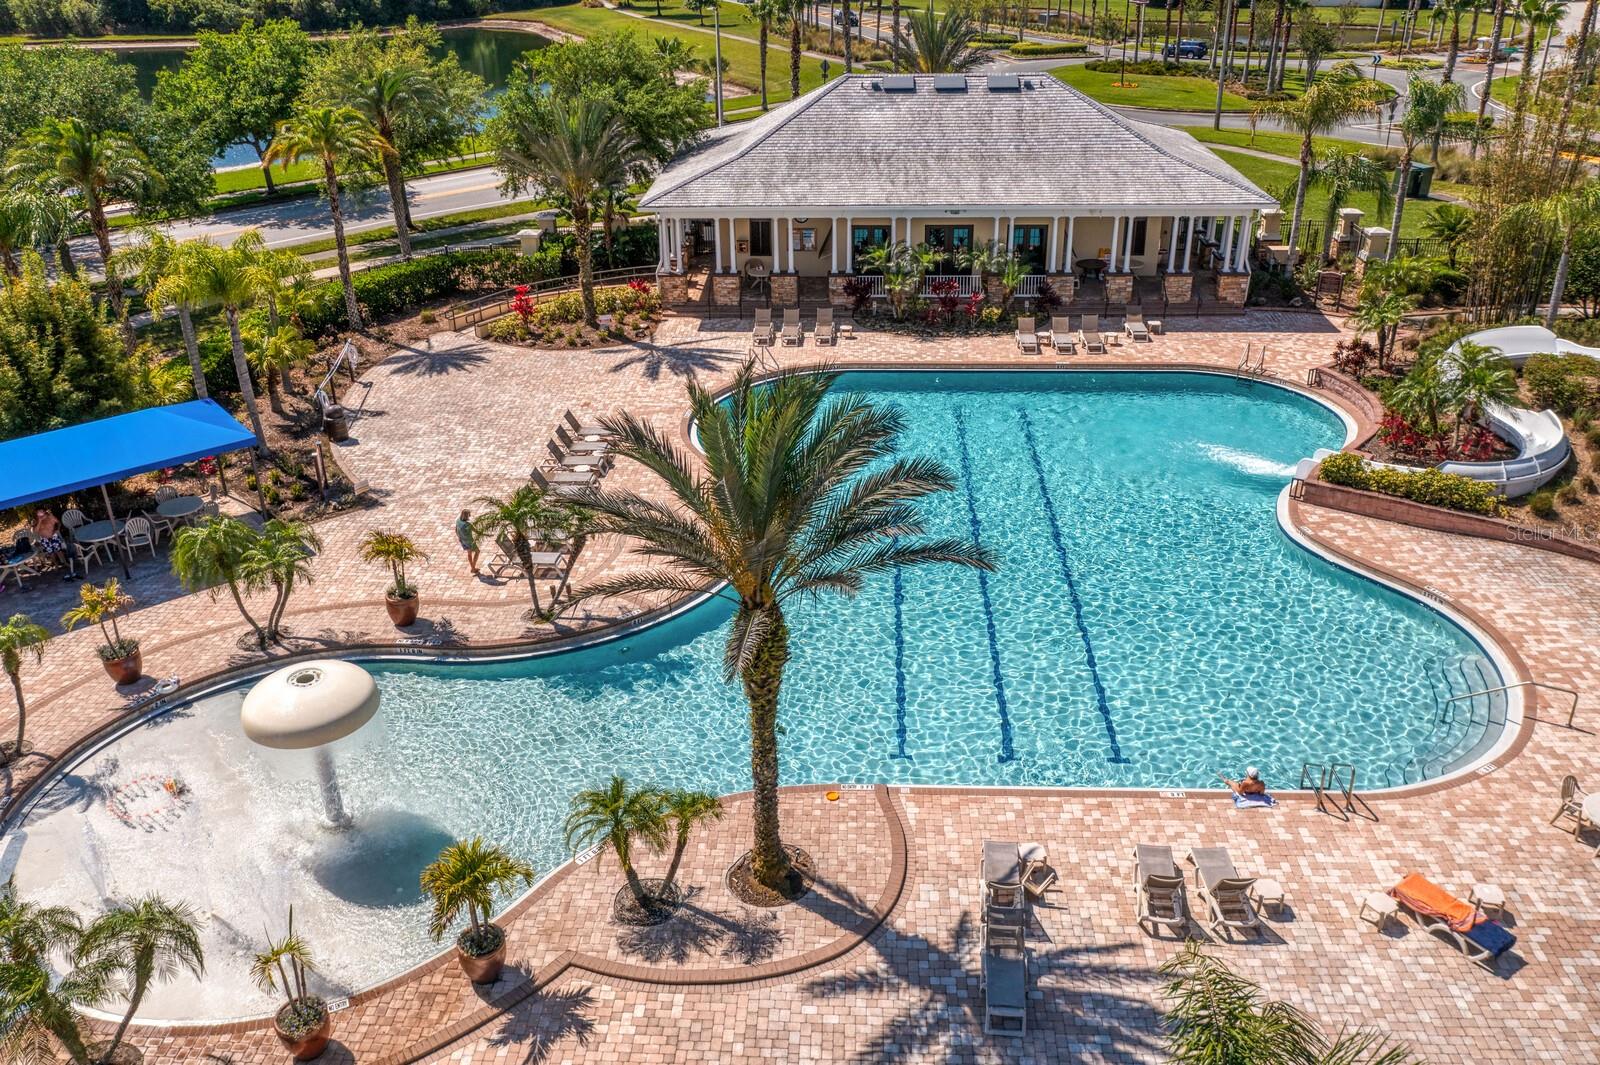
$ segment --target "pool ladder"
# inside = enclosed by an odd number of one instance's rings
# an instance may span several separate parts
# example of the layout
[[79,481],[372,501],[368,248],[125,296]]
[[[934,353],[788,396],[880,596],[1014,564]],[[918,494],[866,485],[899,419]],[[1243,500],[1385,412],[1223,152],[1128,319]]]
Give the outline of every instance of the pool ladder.
[[1267,369],[1265,364],[1268,352],[1267,345],[1263,344],[1257,353],[1254,348],[1253,342],[1248,342],[1244,354],[1236,368],[1236,373],[1241,376],[1256,378],[1263,378],[1270,375],[1274,375],[1274,371]]
[[1356,769],[1353,764],[1336,762],[1322,763],[1304,762],[1302,768],[1299,789],[1314,791],[1319,811],[1348,820],[1351,814],[1376,818],[1370,807],[1356,793]]

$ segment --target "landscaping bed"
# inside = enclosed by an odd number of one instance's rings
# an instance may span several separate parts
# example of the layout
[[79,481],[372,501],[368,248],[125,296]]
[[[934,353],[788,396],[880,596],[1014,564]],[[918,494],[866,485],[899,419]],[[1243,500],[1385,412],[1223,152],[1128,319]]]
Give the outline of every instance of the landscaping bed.
[[661,318],[661,301],[655,286],[637,278],[626,285],[597,288],[594,294],[596,311],[602,320],[597,327],[584,323],[581,294],[575,291],[537,300],[527,285],[515,287],[511,313],[491,321],[484,326],[482,335],[497,342],[545,348],[584,348],[605,346],[632,339],[649,339]]

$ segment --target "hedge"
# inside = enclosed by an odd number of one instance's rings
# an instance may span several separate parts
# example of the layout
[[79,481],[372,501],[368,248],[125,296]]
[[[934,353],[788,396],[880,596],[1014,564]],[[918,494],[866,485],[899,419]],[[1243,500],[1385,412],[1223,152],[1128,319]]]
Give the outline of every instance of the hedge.
[[1472,513],[1494,516],[1502,512],[1503,504],[1489,483],[1456,474],[1446,473],[1435,469],[1407,471],[1369,465],[1359,454],[1342,452],[1323,459],[1319,467],[1321,479],[1329,483],[1401,497],[1423,504]]
[[1571,417],[1594,402],[1600,370],[1594,359],[1580,355],[1536,354],[1528,358],[1523,368],[1523,377],[1535,402],[1564,416]]
[[1043,57],[1063,55],[1083,54],[1087,52],[1088,46],[1085,42],[1017,42],[1010,45],[1008,49],[1009,54],[1021,57]]

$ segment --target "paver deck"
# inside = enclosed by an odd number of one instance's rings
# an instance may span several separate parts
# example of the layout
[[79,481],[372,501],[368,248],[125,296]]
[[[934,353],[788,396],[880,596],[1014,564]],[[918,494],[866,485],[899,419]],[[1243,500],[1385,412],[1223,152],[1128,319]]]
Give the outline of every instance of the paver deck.
[[[427,1059],[461,1062],[1004,1061],[1161,1061],[1157,965],[1176,949],[1173,939],[1150,940],[1132,925],[1131,850],[1136,841],[1228,845],[1242,870],[1283,883],[1289,905],[1261,942],[1218,947],[1234,965],[1329,1026],[1375,1024],[1435,1062],[1600,1061],[1600,865],[1588,844],[1546,824],[1562,774],[1600,782],[1600,710],[1587,693],[1575,732],[1545,721],[1531,726],[1524,748],[1498,768],[1457,785],[1371,802],[1379,820],[1339,821],[1296,799],[1271,812],[1237,812],[1219,797],[895,788],[886,793],[892,818],[860,791],[824,807],[816,789],[785,796],[786,809],[815,805],[825,817],[790,816],[792,838],[817,851],[834,884],[832,909],[749,914],[722,889],[719,875],[746,835],[742,808],[696,842],[685,870],[705,913],[664,943],[628,942],[598,921],[620,878],[602,861],[572,871],[532,899],[511,921],[520,971],[554,971],[568,951],[671,970],[776,963],[825,944],[884,891],[893,823],[904,827],[908,865],[896,905],[880,928],[840,959],[799,973],[726,986],[660,984],[567,967],[545,988],[468,1033],[450,1027],[485,1018],[484,1003],[446,962],[360,1001],[338,1017],[340,1043],[323,1061],[404,1061],[435,1032],[462,1036]],[[671,318],[653,345],[591,352],[519,352],[450,334],[368,369],[354,436],[340,460],[376,487],[381,507],[325,521],[316,584],[296,599],[292,626],[303,645],[395,638],[379,606],[385,575],[354,560],[354,543],[373,524],[406,530],[433,555],[417,572],[427,617],[442,631],[472,642],[525,638],[526,585],[476,582],[467,575],[449,527],[461,506],[518,484],[565,406],[590,415],[621,407],[671,426],[681,424],[683,377],[723,381],[745,355],[744,330],[728,319]],[[1600,597],[1592,564],[1529,548],[1432,532],[1304,507],[1293,518],[1306,533],[1489,620],[1535,678],[1592,693],[1600,689]],[[1030,1037],[1016,1042],[981,1035],[975,937],[977,848],[984,837],[1043,841],[1064,876],[1036,916]],[[1464,896],[1475,882],[1500,885],[1519,943],[1513,960],[1494,975],[1408,925],[1380,935],[1354,919],[1358,898],[1415,868]],[[1269,344],[1268,366],[1290,382],[1327,359],[1339,330],[1316,316],[1255,314],[1243,320],[1169,323],[1167,336],[1110,351],[1115,363],[1237,365],[1246,342]],[[110,717],[111,695],[94,659],[88,632],[58,638],[41,668],[28,667],[31,742],[49,753]],[[136,611],[125,627],[146,640],[147,672],[191,676],[246,657],[232,605],[193,595]],[[779,362],[1011,364],[1021,360],[1009,337],[927,341],[867,332],[836,349],[775,349]],[[284,1061],[268,1030],[139,1035],[151,1062]],[[597,543],[584,553],[579,578],[631,564],[621,544]],[[614,478],[642,485],[625,467]]]

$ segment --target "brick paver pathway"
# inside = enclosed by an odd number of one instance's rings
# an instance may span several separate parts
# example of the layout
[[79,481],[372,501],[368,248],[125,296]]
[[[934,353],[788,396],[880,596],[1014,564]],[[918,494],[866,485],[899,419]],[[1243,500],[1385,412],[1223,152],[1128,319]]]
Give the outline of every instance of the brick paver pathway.
[[[1238,813],[1216,796],[893,789],[889,818],[871,793],[847,792],[831,805],[814,788],[787,795],[788,821],[793,839],[817,851],[831,879],[827,910],[801,907],[769,915],[738,906],[720,885],[720,874],[748,832],[743,807],[694,844],[685,874],[702,912],[660,941],[627,938],[600,920],[618,878],[603,858],[544,887],[511,918],[517,972],[559,973],[549,985],[428,1058],[458,1062],[991,1061],[1160,1061],[1158,965],[1176,948],[1133,927],[1129,853],[1135,841],[1227,845],[1245,872],[1273,877],[1287,886],[1289,908],[1260,942],[1218,946],[1240,969],[1329,1026],[1375,1024],[1437,1062],[1600,1061],[1600,868],[1586,843],[1545,824],[1562,774],[1600,781],[1597,709],[1587,695],[1577,731],[1536,722],[1519,754],[1466,783],[1371,803],[1378,820],[1337,820],[1296,799],[1271,812]],[[526,638],[542,631],[522,620],[526,586],[468,578],[449,529],[456,511],[478,495],[508,491],[523,478],[564,407],[591,415],[622,407],[666,425],[681,425],[683,377],[723,381],[745,354],[744,325],[727,319],[672,318],[652,345],[582,353],[513,351],[450,334],[371,368],[348,402],[364,411],[340,462],[375,485],[379,508],[325,521],[316,584],[297,597],[292,627],[303,646],[395,639],[378,603],[384,574],[354,560],[354,543],[374,524],[406,530],[434,556],[417,571],[432,629],[472,643]],[[1598,575],[1590,564],[1548,553],[1309,509],[1295,513],[1296,524],[1328,545],[1436,593],[1493,624],[1536,679],[1600,691]],[[1035,915],[1030,1037],[1016,1042],[981,1035],[974,874],[978,845],[984,837],[1043,841],[1064,877]],[[1478,881],[1502,886],[1519,942],[1512,962],[1489,974],[1409,925],[1380,935],[1354,920],[1357,897],[1416,868],[1463,894]],[[487,1014],[448,961],[365,997],[339,1016],[340,1042],[324,1061],[397,1061]],[[1260,314],[1237,320],[1176,322],[1152,344],[1111,349],[1117,363],[1236,366],[1247,343],[1268,345],[1268,366],[1289,382],[1325,361],[1339,330],[1317,316]],[[780,962],[837,939],[886,888],[885,856],[896,820],[908,835],[909,866],[898,904],[881,928],[839,960],[795,974],[728,986],[665,985],[560,965],[568,950],[669,971]],[[32,742],[50,754],[112,716],[114,700],[93,661],[90,634],[72,633],[55,642],[43,668],[27,668]],[[242,627],[228,604],[190,595],[137,610],[128,626],[146,641],[148,673],[193,676],[252,657],[236,646]],[[1052,353],[1022,360],[1008,337],[921,340],[868,332],[830,351],[777,349],[778,362],[1057,364]],[[268,1031],[141,1034],[151,1062],[284,1061]],[[583,555],[579,578],[631,564],[620,544],[595,544]]]

